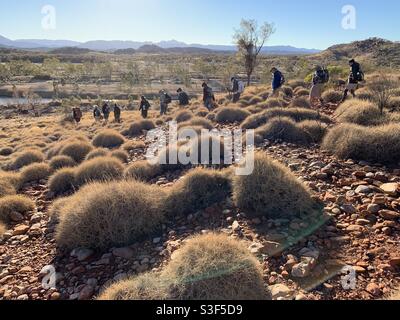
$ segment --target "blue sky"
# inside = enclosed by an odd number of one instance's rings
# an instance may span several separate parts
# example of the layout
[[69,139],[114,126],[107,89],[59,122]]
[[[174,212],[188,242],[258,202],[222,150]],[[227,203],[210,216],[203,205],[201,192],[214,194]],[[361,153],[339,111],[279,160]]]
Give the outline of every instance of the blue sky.
[[[81,41],[96,40],[118,40],[155,41],[175,39],[189,43],[216,44],[232,44],[233,29],[239,25],[241,18],[251,18],[261,21],[274,22],[277,30],[269,42],[270,45],[290,45],[301,47],[323,49],[331,45],[376,36],[392,40],[399,40],[400,21],[399,17],[400,5],[399,0],[287,0],[129,0],[0,0],[0,35],[13,39],[29,38],[64,39]],[[355,30],[343,30],[341,23],[343,17],[342,10],[343,5],[353,5],[356,9],[357,25]],[[56,10],[56,30],[43,30],[41,24],[43,16],[41,10],[44,5],[53,5]]]

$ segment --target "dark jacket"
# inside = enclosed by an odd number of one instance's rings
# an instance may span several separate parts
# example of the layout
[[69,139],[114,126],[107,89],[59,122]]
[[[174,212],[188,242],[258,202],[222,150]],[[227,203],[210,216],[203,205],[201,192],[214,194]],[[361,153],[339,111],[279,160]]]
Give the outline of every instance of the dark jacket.
[[208,100],[209,99],[215,100],[215,99],[212,89],[209,87],[207,86],[203,88],[203,100],[204,102]]
[[274,91],[275,90],[281,87],[283,83],[283,79],[284,79],[282,74],[278,69],[273,75],[272,87]]
[[179,105],[184,106],[188,105],[190,100],[188,95],[187,95],[185,91],[184,93],[183,91],[178,94]]
[[232,92],[234,92],[235,93],[239,91],[239,81],[235,79],[232,81]]
[[104,104],[102,108],[102,111],[104,115],[106,115],[110,113],[110,110],[107,104]]
[[150,107],[150,103],[146,100],[142,100],[140,104],[139,111],[145,111],[149,110],[151,106]]
[[121,114],[121,110],[116,104],[114,108],[114,113],[116,116],[120,116]]
[[324,77],[324,72],[323,70],[319,70],[315,72],[313,78],[313,83],[314,85],[317,84],[323,83]]
[[356,62],[355,61],[351,67],[351,72],[349,78],[349,82],[352,83],[358,83],[359,75],[361,72],[361,67],[359,63]]

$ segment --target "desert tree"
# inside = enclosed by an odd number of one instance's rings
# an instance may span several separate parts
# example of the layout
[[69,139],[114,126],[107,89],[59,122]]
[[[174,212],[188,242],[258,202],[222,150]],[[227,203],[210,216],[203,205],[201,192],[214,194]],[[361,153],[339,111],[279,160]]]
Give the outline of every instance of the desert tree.
[[394,94],[394,90],[398,87],[399,83],[397,80],[390,76],[384,74],[380,74],[379,76],[373,79],[369,86],[369,90],[371,91],[373,98],[380,110],[381,114],[383,114],[384,108],[389,107],[390,101]]
[[257,21],[253,20],[247,20],[243,19],[240,24],[240,28],[235,31],[233,38],[235,42],[242,57],[247,76],[247,84],[250,85],[251,81],[251,77],[254,71],[257,64],[258,57],[262,49],[271,36],[275,31],[274,24],[268,23],[266,22],[261,26],[258,25]]

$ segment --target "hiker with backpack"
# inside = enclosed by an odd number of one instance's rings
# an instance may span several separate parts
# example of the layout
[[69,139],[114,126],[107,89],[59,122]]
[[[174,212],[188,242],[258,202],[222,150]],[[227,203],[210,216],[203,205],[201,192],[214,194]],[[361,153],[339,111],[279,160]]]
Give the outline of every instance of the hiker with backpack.
[[347,85],[346,86],[343,97],[341,102],[343,103],[346,99],[348,95],[349,90],[355,99],[356,96],[355,91],[356,91],[358,87],[358,83],[364,81],[364,74],[361,68],[360,64],[353,59],[352,58],[349,62],[349,64],[351,69]]
[[205,81],[202,85],[203,91],[203,98],[204,106],[210,111],[212,110],[215,102],[215,97],[212,88],[208,86],[206,82]]
[[324,100],[322,99],[322,95],[323,89],[325,84],[328,83],[330,78],[328,70],[320,66],[317,66],[315,72],[313,76],[312,82],[313,84],[310,93],[310,102],[312,107],[316,106],[315,105],[318,100],[323,106],[324,104]]
[[148,117],[148,111],[151,107],[151,106],[148,100],[143,96],[141,96],[141,100],[140,104],[139,111],[141,111],[141,114],[144,120],[145,119]]
[[114,106],[114,118],[116,123],[121,123],[121,109],[116,103]]
[[168,107],[168,103],[169,105],[172,101],[172,98],[167,94],[165,90],[161,90],[160,93],[160,115],[166,115],[167,113]]
[[82,112],[80,108],[79,107],[75,107],[74,109],[73,107],[72,114],[73,112],[73,117],[76,123],[79,124],[82,118]]
[[111,111],[109,106],[108,103],[104,103],[103,108],[102,106],[102,111],[105,122],[106,123],[108,122],[109,116]]
[[189,105],[190,101],[190,99],[186,92],[184,92],[180,87],[177,91],[178,95],[179,106],[185,106]]
[[232,77],[231,79],[232,87],[230,91],[232,92],[232,102],[235,103],[239,101],[242,93],[244,92],[244,85],[243,81],[240,80],[235,77]]
[[285,82],[285,79],[283,74],[275,67],[274,67],[269,71],[272,73],[273,77],[272,84],[272,88],[273,92],[272,92],[271,96],[274,97],[278,95],[279,91]]
[[98,106],[96,104],[94,107],[93,116],[96,122],[100,121],[101,119],[101,112]]

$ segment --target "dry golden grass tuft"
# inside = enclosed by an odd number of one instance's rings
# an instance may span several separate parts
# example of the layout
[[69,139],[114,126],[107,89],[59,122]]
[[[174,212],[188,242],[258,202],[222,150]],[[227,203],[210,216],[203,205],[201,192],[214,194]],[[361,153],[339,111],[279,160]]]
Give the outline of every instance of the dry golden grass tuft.
[[149,181],[161,174],[162,172],[161,166],[157,164],[153,165],[148,162],[147,160],[142,160],[144,161],[139,161],[132,164],[125,169],[124,176],[127,179],[135,179],[139,181]]
[[373,98],[373,93],[367,88],[359,88],[361,89],[357,90],[357,99],[364,100],[366,100],[373,101],[374,97]]
[[305,97],[296,97],[298,98],[294,98],[289,105],[289,108],[297,108],[310,109],[311,107],[309,99]]
[[[251,216],[264,216],[268,218],[289,218],[298,217],[313,212],[317,212],[314,209],[315,203],[312,199],[309,190],[291,173],[289,169],[269,157],[263,153],[256,153],[254,157],[254,170],[251,175],[243,176],[235,176],[233,179],[233,196],[235,204],[242,210]],[[246,157],[247,162],[252,160]]]
[[0,156],[7,156],[11,155],[14,151],[14,149],[10,147],[4,147],[0,148]]
[[169,284],[163,282],[160,278],[159,274],[151,273],[146,273],[130,279],[120,281],[115,283],[102,292],[98,299],[104,301],[124,301],[147,300],[165,300],[169,299]]
[[63,155],[71,157],[75,162],[80,163],[84,160],[88,153],[93,150],[93,148],[91,144],[87,142],[83,141],[75,141],[77,142],[72,142],[68,143],[62,147],[60,151],[60,155]]
[[62,156],[57,156],[53,157],[49,163],[50,167],[54,170],[56,170],[64,168],[71,168],[76,166],[78,164],[70,157],[68,156],[64,156],[60,155]]
[[389,300],[396,301],[400,301],[400,289],[398,289],[390,296]]
[[381,124],[387,121],[386,113],[382,115],[378,107],[373,103],[368,101],[356,99],[351,99],[341,104],[339,108],[335,111],[335,115],[338,121],[344,123],[352,123],[365,126],[372,126]]
[[208,120],[200,117],[194,117],[189,121],[180,123],[179,126],[179,128],[187,127],[191,127],[195,126],[197,127],[199,126],[204,128],[205,129],[212,130],[214,127],[212,123]]
[[186,122],[193,118],[193,113],[189,111],[183,110],[178,112],[175,118],[176,122],[179,123]]
[[68,193],[74,190],[75,182],[75,169],[71,168],[65,168],[58,170],[55,174],[51,176],[48,182],[48,185],[50,192],[54,193],[56,196]]
[[207,108],[203,107],[199,108],[195,113],[195,116],[198,117],[205,117],[210,113]]
[[129,161],[129,155],[126,151],[122,150],[115,150],[111,152],[110,156],[115,158],[121,161],[122,163],[127,164]]
[[130,136],[138,136],[143,134],[145,132],[143,131],[148,131],[154,129],[156,127],[153,121],[149,120],[139,120],[141,121],[137,121],[132,124],[127,131],[127,134]]
[[331,129],[327,134],[324,139],[322,147],[340,158],[346,159],[351,158],[351,159],[368,161],[385,164],[397,164],[400,160],[400,124],[391,124],[373,127],[366,127],[353,124],[342,124]]
[[20,188],[21,184],[21,181],[19,173],[11,172],[5,172],[0,170],[0,197],[8,195],[12,195],[16,193],[16,191]]
[[293,97],[294,93],[293,88],[289,86],[283,86],[281,90],[282,90],[283,94],[287,97],[291,97],[289,98]]
[[308,141],[306,133],[290,118],[284,117],[277,117],[269,120],[265,125],[261,127],[256,130],[256,134],[262,135],[263,139],[267,139],[272,141],[281,140],[285,142],[297,144],[307,144]]
[[269,291],[265,288],[263,279],[261,266],[257,259],[252,255],[244,244],[225,235],[221,234],[205,234],[207,235],[196,236],[186,241],[182,248],[173,253],[172,259],[165,269],[162,271],[161,278],[166,280],[172,284],[170,290],[172,298],[179,300],[267,300],[271,299]]
[[328,129],[328,125],[322,122],[314,120],[307,120],[297,124],[298,127],[304,132],[308,135],[308,141],[314,143],[320,143],[323,139]]
[[225,235],[212,233],[193,237],[184,242],[183,247],[173,253],[171,262],[159,273],[147,273],[131,279],[119,281],[108,288],[100,295],[99,300],[221,300],[271,300],[270,291],[264,287],[261,264],[251,254],[244,244]]
[[293,89],[297,88],[298,87],[306,87],[307,85],[307,83],[303,80],[297,79],[293,79],[295,80],[290,80],[288,81],[288,85]]
[[34,182],[37,182],[41,180],[45,180],[52,174],[53,170],[48,164],[44,163],[35,163],[25,167],[21,170],[20,176],[22,184]]
[[92,142],[92,144],[96,147],[98,147],[112,149],[120,147],[125,141],[124,137],[118,132],[114,130],[108,129],[102,131],[95,136]]
[[166,200],[164,204],[164,209],[169,216],[176,215],[191,214],[203,209],[205,209],[217,203],[224,201],[231,194],[231,189],[229,176],[220,171],[198,168],[191,171],[180,180],[170,189]]
[[219,109],[216,114],[215,120],[219,123],[240,123],[244,121],[247,117],[251,115],[252,114],[248,111],[244,109],[237,107],[225,107]]
[[20,213],[20,214],[24,215],[29,212],[34,210],[35,204],[30,198],[20,195],[11,195],[0,198],[0,220],[6,223],[10,222],[10,215],[14,212]]
[[100,157],[87,161],[83,162],[80,166],[75,169],[75,180],[76,186],[80,187],[85,184],[96,181],[109,181],[121,179],[123,174],[124,168],[123,164],[118,159],[110,157]]
[[265,111],[261,113],[253,115],[249,117],[242,123],[241,128],[244,129],[256,129],[263,125],[267,123],[270,119],[278,117],[288,117],[297,122],[301,122],[307,120],[317,120],[326,123],[330,123],[331,121],[329,117],[321,114],[313,110],[302,108],[273,108]]
[[122,147],[125,151],[130,152],[139,149],[144,149],[146,146],[144,142],[140,140],[136,141],[129,141],[125,143]]
[[84,187],[70,198],[69,204],[62,208],[59,215],[60,222],[56,230],[56,238],[58,245],[72,249],[79,247],[83,247],[95,249],[108,249],[116,247],[129,245],[143,237],[150,236],[161,227],[164,217],[160,207],[165,197],[162,189],[132,180],[126,181],[103,183],[95,183]]
[[323,98],[324,102],[331,103],[339,103],[342,99],[343,95],[342,93],[332,89],[325,91],[322,95],[322,100]]
[[105,157],[109,155],[109,150],[108,150],[104,148],[96,148],[87,154],[85,158],[86,161],[91,160],[96,158]]
[[29,165],[33,163],[38,163],[43,162],[44,158],[44,156],[42,152],[38,150],[34,149],[29,149],[21,152],[20,154],[16,155],[16,156],[11,165],[13,169],[17,170]]
[[2,237],[7,230],[6,226],[1,222],[0,223],[0,238]]
[[389,102],[388,108],[392,111],[394,111],[399,112],[400,110],[400,97],[392,97]]

